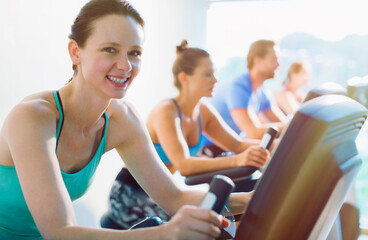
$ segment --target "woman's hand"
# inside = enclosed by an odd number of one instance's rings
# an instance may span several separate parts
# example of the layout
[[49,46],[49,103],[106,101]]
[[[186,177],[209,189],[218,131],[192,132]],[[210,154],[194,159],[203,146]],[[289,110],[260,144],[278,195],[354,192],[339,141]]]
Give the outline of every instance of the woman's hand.
[[213,211],[193,206],[182,206],[178,211],[168,223],[159,227],[163,229],[163,239],[173,239],[177,240],[192,239],[214,239],[218,237],[221,233],[220,228],[225,228],[230,225],[230,221]]
[[261,168],[268,161],[269,157],[269,151],[259,146],[251,146],[241,153],[237,155],[237,163],[239,167],[242,166],[253,166],[259,168]]

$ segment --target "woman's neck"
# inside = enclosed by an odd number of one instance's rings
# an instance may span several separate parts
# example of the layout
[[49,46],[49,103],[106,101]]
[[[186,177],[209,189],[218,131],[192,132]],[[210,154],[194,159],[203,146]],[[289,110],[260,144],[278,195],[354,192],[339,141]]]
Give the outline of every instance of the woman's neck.
[[285,84],[287,88],[287,90],[293,93],[294,93],[298,90],[299,86],[296,84],[292,82],[294,81],[289,81],[289,82]]
[[199,102],[200,98],[184,93],[186,92],[181,91],[175,98],[175,99],[178,103],[183,114],[190,117],[193,117],[195,108]]
[[79,131],[84,132],[88,132],[96,126],[99,121],[101,117],[108,107],[112,99],[104,99],[100,97],[96,94],[89,91],[87,87],[84,88],[80,86],[79,87],[77,82],[73,80],[65,86],[60,89],[59,92],[61,97],[64,110],[65,116],[68,120],[73,122],[73,124]]

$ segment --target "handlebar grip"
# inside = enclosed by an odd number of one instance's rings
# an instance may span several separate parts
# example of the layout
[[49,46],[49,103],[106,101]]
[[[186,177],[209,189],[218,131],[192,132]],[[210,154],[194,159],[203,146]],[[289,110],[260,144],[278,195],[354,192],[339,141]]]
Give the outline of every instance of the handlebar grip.
[[269,150],[272,145],[272,144],[278,133],[278,128],[274,127],[269,127],[266,132],[262,138],[260,145],[263,148]]
[[231,193],[234,189],[235,185],[231,179],[225,176],[221,175],[215,175],[212,180],[210,186],[209,191],[205,196],[202,201],[200,205],[200,207],[207,209],[211,209],[220,214],[222,211]]

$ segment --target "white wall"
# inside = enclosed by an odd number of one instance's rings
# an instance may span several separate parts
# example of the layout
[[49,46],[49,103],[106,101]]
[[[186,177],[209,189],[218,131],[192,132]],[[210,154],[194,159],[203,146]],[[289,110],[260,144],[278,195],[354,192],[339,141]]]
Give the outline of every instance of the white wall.
[[206,40],[205,36],[206,28],[206,22],[207,0],[157,0],[153,1],[143,0],[132,1],[143,16],[146,22],[146,36],[145,47],[142,64],[143,69],[140,76],[134,84],[127,96],[128,99],[135,103],[136,108],[142,113],[144,118],[149,111],[159,100],[178,93],[173,85],[173,79],[171,71],[172,64],[176,55],[176,47],[183,39],[187,39],[192,46],[201,47],[205,48]]
[[[0,93],[0,121],[1,125],[11,108],[27,95],[47,89],[57,89],[64,85],[72,75],[71,63],[67,51],[68,36],[71,25],[80,8],[88,1],[84,0],[38,0],[32,1],[24,0],[0,1]],[[206,15],[208,4],[206,0],[131,0],[132,4],[136,7],[146,21],[146,39],[141,73],[135,81],[126,98],[134,104],[141,115],[145,119],[152,108],[159,100],[174,95],[176,91],[172,83],[171,68],[175,55],[175,48],[183,39],[187,39],[192,46],[205,47]],[[74,204],[80,224],[93,226],[97,226],[99,216],[106,210],[107,196],[112,182],[122,165],[115,152],[109,152],[103,158],[94,183],[89,192]]]

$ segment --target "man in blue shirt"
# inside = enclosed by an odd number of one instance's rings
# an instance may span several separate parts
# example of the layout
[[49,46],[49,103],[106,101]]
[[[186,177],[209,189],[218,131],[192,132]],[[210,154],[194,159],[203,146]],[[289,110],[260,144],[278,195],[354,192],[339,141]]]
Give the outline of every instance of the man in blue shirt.
[[250,47],[247,58],[249,72],[238,77],[228,81],[221,82],[216,89],[214,96],[209,101],[217,110],[225,121],[236,133],[244,135],[250,138],[261,139],[268,127],[275,126],[282,130],[284,126],[285,116],[275,104],[272,104],[269,96],[265,90],[263,84],[267,79],[274,78],[275,72],[279,64],[277,54],[277,47],[273,41],[267,40],[260,40],[253,43]]

